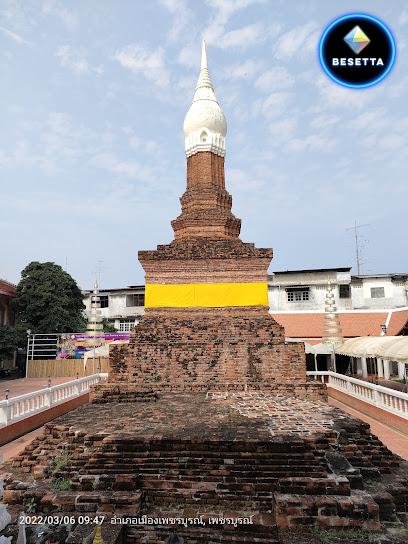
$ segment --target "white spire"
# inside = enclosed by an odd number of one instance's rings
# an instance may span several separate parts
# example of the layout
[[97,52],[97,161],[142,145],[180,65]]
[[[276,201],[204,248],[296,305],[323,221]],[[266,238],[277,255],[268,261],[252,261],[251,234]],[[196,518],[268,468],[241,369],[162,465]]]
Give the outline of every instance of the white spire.
[[101,305],[100,301],[98,281],[95,280],[93,292],[91,295],[91,299],[90,308],[88,316],[87,335],[94,337],[103,332],[103,328],[101,310]]
[[335,302],[335,295],[331,280],[329,279],[326,293],[325,304],[325,309],[324,328],[322,341],[327,344],[338,345],[343,342],[342,332],[336,305]]
[[[200,72],[196,87],[196,91],[199,89],[209,89],[212,91],[210,100],[211,99],[216,101],[213,84],[209,73],[208,66],[206,49],[206,45],[204,39],[202,42],[201,64],[200,68]],[[195,95],[193,100],[196,100],[196,95]]]
[[185,146],[186,156],[188,157],[200,151],[210,151],[221,156],[225,156],[225,139],[227,128],[225,117],[217,101],[208,68],[206,48],[205,42],[203,39],[202,46],[200,72],[197,83],[192,105],[188,111],[184,123]]

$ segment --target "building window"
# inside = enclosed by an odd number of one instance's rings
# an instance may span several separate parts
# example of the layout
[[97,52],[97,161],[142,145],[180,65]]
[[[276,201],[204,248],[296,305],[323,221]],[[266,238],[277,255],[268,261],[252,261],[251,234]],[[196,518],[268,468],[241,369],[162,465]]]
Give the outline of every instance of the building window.
[[101,295],[99,296],[100,300],[100,307],[103,308],[108,308],[109,306],[109,296],[107,295]]
[[308,287],[306,288],[290,288],[286,289],[287,293],[287,298],[288,302],[299,302],[308,301],[309,299],[309,289]]
[[375,287],[371,288],[371,298],[385,298],[385,292],[384,287]]
[[130,332],[131,328],[132,328],[136,325],[136,321],[134,320],[121,320],[119,324],[119,331],[122,332]]
[[137,307],[144,306],[144,301],[145,297],[143,293],[139,294],[132,294],[126,295],[126,307]]
[[351,289],[349,284],[345,285],[341,285],[343,284],[339,285],[339,297],[342,298],[350,298],[351,294]]

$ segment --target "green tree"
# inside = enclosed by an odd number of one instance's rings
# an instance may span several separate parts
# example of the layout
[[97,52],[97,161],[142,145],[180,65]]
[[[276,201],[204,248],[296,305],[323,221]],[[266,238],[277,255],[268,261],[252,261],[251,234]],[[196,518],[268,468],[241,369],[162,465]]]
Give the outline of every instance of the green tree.
[[107,318],[103,318],[102,321],[103,331],[106,333],[112,333],[116,332],[116,330],[113,323],[110,322]]
[[50,262],[32,262],[22,271],[21,280],[17,287],[15,303],[17,320],[18,324],[35,333],[68,332],[81,331],[85,329],[86,322],[83,311],[85,307],[83,303],[83,296],[74,279],[57,264]]
[[18,334],[15,328],[11,326],[7,325],[2,325],[0,328],[0,361],[6,360],[12,358],[14,352],[18,346]]

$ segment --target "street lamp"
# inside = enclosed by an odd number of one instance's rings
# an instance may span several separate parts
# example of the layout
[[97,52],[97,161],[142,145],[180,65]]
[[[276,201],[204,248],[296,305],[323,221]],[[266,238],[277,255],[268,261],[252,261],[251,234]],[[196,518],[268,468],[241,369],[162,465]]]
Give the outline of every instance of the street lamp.
[[30,343],[31,329],[27,329],[26,334],[27,332],[27,341],[26,360],[26,367],[25,376],[27,379],[28,375],[28,369],[29,351]]

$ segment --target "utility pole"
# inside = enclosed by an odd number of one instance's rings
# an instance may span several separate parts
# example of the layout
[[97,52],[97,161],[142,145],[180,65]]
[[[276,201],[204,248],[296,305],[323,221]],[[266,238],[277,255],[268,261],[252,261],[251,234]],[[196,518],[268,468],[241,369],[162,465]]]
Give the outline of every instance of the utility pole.
[[346,229],[347,231],[352,230],[354,231],[355,246],[356,254],[357,274],[360,275],[362,262],[360,248],[359,229],[369,226],[369,224],[357,224],[357,222],[355,219],[355,223],[353,227],[350,227]]

